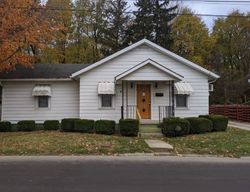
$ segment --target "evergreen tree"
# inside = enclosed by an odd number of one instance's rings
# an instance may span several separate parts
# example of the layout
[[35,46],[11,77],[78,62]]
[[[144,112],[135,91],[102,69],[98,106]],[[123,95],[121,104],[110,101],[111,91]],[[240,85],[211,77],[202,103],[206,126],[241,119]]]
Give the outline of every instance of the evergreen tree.
[[105,55],[115,52],[119,50],[125,46],[125,38],[127,33],[126,33],[128,29],[128,22],[130,21],[130,17],[127,13],[126,15],[127,7],[127,2],[124,0],[109,0],[108,5],[108,7],[106,11],[107,27],[104,31],[105,34],[103,42],[105,46]]
[[135,6],[139,9],[135,13],[135,18],[130,30],[132,37],[128,40],[133,42],[146,38],[166,48],[169,48],[171,43],[170,33],[171,31],[171,22],[176,16],[177,9],[177,5],[171,6],[169,0],[136,0]]
[[130,25],[129,32],[127,39],[128,42],[130,43],[141,40],[141,39],[145,38],[151,41],[154,41],[153,28],[153,9],[152,11],[153,5],[152,0],[138,0],[133,4],[137,7],[137,11],[134,12],[135,19],[134,20],[132,24]]
[[171,23],[173,20],[177,15],[177,5],[173,6],[169,6],[170,2],[169,0],[154,0],[153,3],[153,21],[154,27],[153,25],[155,35],[154,42],[166,48],[170,48],[171,44]]

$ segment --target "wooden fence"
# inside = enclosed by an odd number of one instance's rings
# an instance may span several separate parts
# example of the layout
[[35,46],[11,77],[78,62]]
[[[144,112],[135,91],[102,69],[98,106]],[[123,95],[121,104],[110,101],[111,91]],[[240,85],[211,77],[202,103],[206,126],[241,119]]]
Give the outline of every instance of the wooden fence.
[[241,121],[250,122],[250,105],[211,105],[209,108],[209,113],[212,114],[224,115],[228,117],[230,119],[237,120]]

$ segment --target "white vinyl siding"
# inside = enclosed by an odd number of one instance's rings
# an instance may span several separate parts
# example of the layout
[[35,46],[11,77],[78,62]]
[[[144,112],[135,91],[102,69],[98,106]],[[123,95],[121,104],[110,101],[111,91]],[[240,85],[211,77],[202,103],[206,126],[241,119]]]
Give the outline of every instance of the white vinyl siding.
[[[20,120],[35,120],[42,123],[45,120],[60,120],[64,118],[72,118],[79,117],[89,119],[110,119],[118,121],[121,117],[122,94],[121,89],[121,83],[116,84],[115,89],[115,93],[112,97],[112,110],[100,107],[100,95],[98,95],[98,82],[114,82],[116,76],[128,70],[149,58],[175,72],[183,76],[185,81],[191,84],[194,91],[188,98],[188,108],[175,108],[175,115],[181,117],[190,117],[208,113],[208,99],[209,95],[208,86],[208,77],[202,73],[195,70],[166,55],[155,50],[145,45],[142,45],[118,57],[113,59],[102,65],[82,74],[79,81],[45,82],[47,81],[36,82],[28,81],[2,82],[3,86],[2,116],[3,120],[7,120],[14,123]],[[169,84],[165,82],[171,77],[152,66],[148,65],[125,77],[134,82],[131,88],[131,82],[128,83],[128,93],[126,93],[126,85],[124,88],[124,101],[126,101],[126,95],[128,95],[128,105],[136,105],[136,83],[142,83],[151,84],[151,116],[153,120],[158,120],[158,106],[165,106],[169,105]],[[52,95],[49,102],[49,108],[44,109],[36,107],[36,98],[31,95],[35,85],[40,83],[43,84],[45,83],[51,86]],[[163,93],[164,97],[156,97],[154,93]],[[154,81],[159,81],[157,88]]]
[[[3,82],[3,107],[2,105],[3,112],[2,119],[15,123],[20,120],[34,120],[39,123],[45,120],[60,120],[64,118],[72,118],[79,117],[79,86],[78,82],[74,81],[70,81],[66,82],[46,82],[46,84],[50,84],[52,92],[52,95],[49,99],[49,108],[38,108],[38,98],[31,95],[34,87],[38,82]],[[43,81],[39,83],[44,83]]]
[[[190,83],[194,90],[194,92],[189,99],[189,109],[176,109],[175,114],[180,117],[195,116],[208,113],[208,98],[209,94],[208,89],[208,77],[205,75],[163,54],[154,50],[147,46],[143,45],[118,57],[108,62],[85,73],[80,76],[80,117],[95,119],[113,119],[118,121],[121,117],[121,85],[116,85],[115,106],[115,110],[109,111],[103,110],[99,110],[97,101],[98,99],[97,88],[98,82],[107,81],[114,82],[114,77],[120,74],[134,66],[149,58],[177,73],[184,76],[184,80]],[[157,120],[158,118],[158,105],[168,105],[168,98],[151,97],[151,104],[152,112],[151,110],[152,119]],[[136,101],[136,90],[135,85],[132,90],[129,84],[129,104],[133,105]],[[168,92],[168,84],[163,85],[157,89]],[[153,73],[149,73],[148,80],[154,79],[157,74]],[[155,91],[152,87],[152,96]]]
[[122,80],[142,81],[148,81],[150,79],[152,81],[163,81],[174,80],[175,78],[170,75],[169,75],[165,72],[164,72],[149,64],[145,66],[122,78]]

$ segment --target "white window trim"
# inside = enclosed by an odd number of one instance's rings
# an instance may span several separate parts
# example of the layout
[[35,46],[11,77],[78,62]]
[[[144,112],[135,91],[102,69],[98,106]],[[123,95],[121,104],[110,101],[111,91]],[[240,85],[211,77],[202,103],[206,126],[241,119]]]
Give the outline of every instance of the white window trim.
[[176,94],[175,97],[175,109],[180,110],[186,110],[190,109],[189,103],[190,95],[186,95],[187,97],[186,98],[187,106],[185,107],[178,107],[177,104],[176,99],[177,101],[176,96],[179,94]]
[[110,107],[102,107],[102,102],[101,95],[102,97],[101,93],[99,96],[98,94],[98,109],[101,110],[115,110],[115,95],[111,95],[112,97],[112,106]]
[[40,96],[36,96],[34,97],[35,99],[35,109],[38,110],[42,110],[40,111],[45,110],[50,110],[51,108],[51,97],[48,97],[48,107],[39,107],[38,104],[39,106],[38,101],[39,103],[38,97]]

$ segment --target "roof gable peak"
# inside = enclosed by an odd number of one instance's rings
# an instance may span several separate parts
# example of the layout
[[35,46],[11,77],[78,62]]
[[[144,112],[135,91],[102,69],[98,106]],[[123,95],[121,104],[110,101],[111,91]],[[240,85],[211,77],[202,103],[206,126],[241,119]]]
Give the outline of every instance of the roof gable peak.
[[87,71],[88,71],[113,59],[121,55],[138,47],[145,44],[146,45],[153,49],[157,50],[157,51],[174,59],[206,75],[212,79],[216,79],[220,77],[216,74],[194,63],[172,52],[150,41],[146,39],[143,39],[139,41],[107,57],[79,71],[72,74],[71,77],[71,78],[75,78]]

